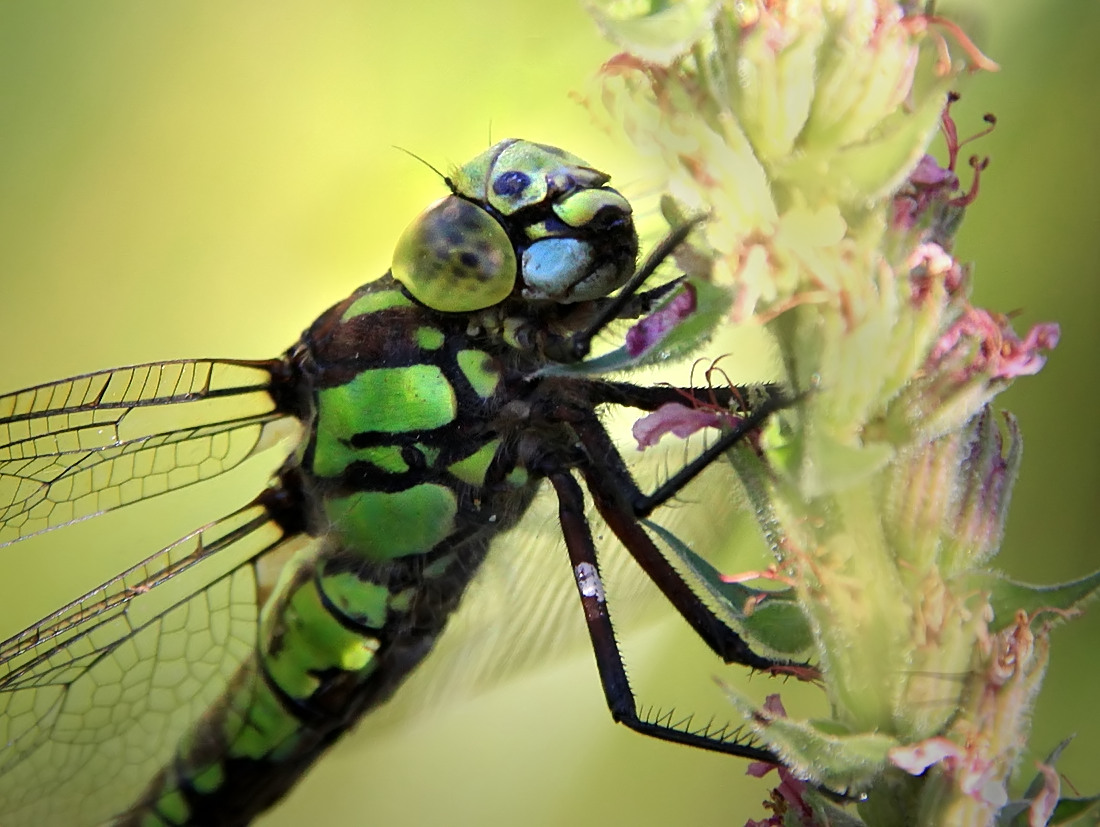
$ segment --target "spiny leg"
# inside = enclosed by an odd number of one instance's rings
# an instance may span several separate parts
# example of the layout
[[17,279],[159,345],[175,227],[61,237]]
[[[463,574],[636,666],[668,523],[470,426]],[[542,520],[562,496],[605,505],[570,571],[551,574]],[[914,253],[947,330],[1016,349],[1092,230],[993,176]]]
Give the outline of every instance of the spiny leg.
[[621,654],[618,647],[598,570],[596,551],[585,515],[584,497],[580,486],[569,472],[558,471],[548,475],[559,500],[559,519],[571,562],[608,707],[614,719],[637,732],[664,740],[746,758],[774,763],[778,760],[771,752],[736,740],[737,732],[717,731],[689,731],[657,721],[648,721],[639,717],[634,696],[627,678]]
[[633,507],[635,500],[644,499],[613,442],[597,418],[587,414],[572,424],[589,458],[580,468],[597,510],[637,563],[703,641],[726,663],[738,663],[755,669],[768,670],[776,666],[777,662],[754,653],[740,636],[716,615],[694,591],[656,545],[640,523]]
[[615,381],[592,381],[582,379],[574,381],[582,383],[584,387],[580,392],[592,406],[609,404],[649,411],[655,410],[667,403],[675,403],[687,406],[694,405],[710,405],[729,410],[731,405],[744,405],[745,400],[755,398],[777,403],[773,410],[783,407],[785,397],[779,385],[772,383],[745,386],[709,387],[702,388],[678,386],[664,384],[647,386]]
[[705,389],[670,386],[641,386],[619,382],[587,382],[581,379],[583,396],[593,405],[612,404],[646,410],[654,410],[669,402],[684,404],[691,402],[716,405],[726,408],[733,402],[742,400],[750,394],[765,394],[764,398],[744,417],[651,493],[645,494],[638,488],[606,432],[599,423],[582,412],[572,416],[563,416],[590,433],[598,453],[593,456],[614,455],[620,468],[621,481],[632,491],[628,501],[636,517],[643,518],[678,493],[713,462],[765,422],[770,415],[793,404],[793,400],[775,384],[744,387],[735,386]]

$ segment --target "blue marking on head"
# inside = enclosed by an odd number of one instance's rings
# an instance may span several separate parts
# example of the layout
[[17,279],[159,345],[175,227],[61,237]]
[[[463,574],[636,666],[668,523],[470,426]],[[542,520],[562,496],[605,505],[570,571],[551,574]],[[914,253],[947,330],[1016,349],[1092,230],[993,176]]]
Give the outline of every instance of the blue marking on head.
[[530,177],[525,173],[518,171],[509,171],[503,173],[495,178],[493,182],[493,190],[496,195],[511,198],[519,195],[530,185],[531,181]]

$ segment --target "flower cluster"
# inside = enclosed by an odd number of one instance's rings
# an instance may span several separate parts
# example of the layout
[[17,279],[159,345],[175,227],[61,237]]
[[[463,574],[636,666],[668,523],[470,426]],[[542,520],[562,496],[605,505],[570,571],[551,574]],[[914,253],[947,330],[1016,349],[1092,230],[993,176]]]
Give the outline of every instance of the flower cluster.
[[[1057,324],[1041,324],[1018,336],[1008,316],[970,304],[971,270],[952,256],[954,232],[977,200],[985,160],[971,159],[972,181],[964,192],[957,168],[962,146],[950,109],[950,89],[969,71],[995,68],[952,23],[889,0],[750,0],[735,3],[683,1],[598,15],[605,34],[624,50],[602,70],[599,103],[662,177],[663,212],[674,227],[701,213],[707,217],[676,258],[684,272],[730,291],[732,323],[762,325],[777,347],[785,384],[799,402],[773,418],[756,451],[742,450],[731,457],[774,544],[779,574],[791,584],[807,629],[805,658],[817,665],[834,715],[828,728],[762,710],[738,695],[732,699],[759,741],[784,758],[783,781],[866,795],[866,823],[895,823],[872,803],[879,799],[950,818],[975,802],[985,824],[1008,799],[1007,783],[1027,730],[1028,712],[1045,663],[1045,627],[1033,629],[1034,618],[1071,607],[1097,588],[1096,577],[1055,593],[1011,582],[984,566],[998,549],[1021,440],[1014,419],[993,414],[990,402],[1015,379],[1038,371],[1059,339]],[[1016,673],[994,692],[988,679],[999,641],[1010,629],[1034,640]],[[686,415],[665,412],[645,426],[639,442],[724,423],[712,410]],[[927,151],[937,131],[945,135],[948,157],[941,165]],[[912,785],[898,780],[934,763],[943,769]],[[827,805],[823,799],[797,817],[812,824]]]

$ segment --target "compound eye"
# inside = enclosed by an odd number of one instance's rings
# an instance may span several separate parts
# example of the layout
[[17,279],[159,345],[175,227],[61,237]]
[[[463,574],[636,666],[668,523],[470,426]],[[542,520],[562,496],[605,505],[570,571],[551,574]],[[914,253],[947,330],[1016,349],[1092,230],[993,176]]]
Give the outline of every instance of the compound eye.
[[391,267],[393,277],[405,286],[416,299],[428,307],[445,312],[466,312],[487,308],[507,298],[513,290],[517,274],[517,260],[513,246],[504,229],[488,212],[472,203],[452,195],[429,207],[408,226],[397,242]]

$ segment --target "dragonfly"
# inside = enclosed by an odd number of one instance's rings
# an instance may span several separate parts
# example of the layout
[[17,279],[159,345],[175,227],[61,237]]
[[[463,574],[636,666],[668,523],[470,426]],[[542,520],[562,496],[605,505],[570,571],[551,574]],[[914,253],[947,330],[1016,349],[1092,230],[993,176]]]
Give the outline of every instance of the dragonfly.
[[[196,359],[141,364],[48,383],[0,397],[0,547],[210,479],[281,443],[287,455],[266,488],[245,507],[195,530],[0,644],[0,811],[4,824],[244,825],[275,804],[337,739],[392,696],[432,649],[495,541],[519,523],[541,490],[553,491],[558,525],[612,719],[648,736],[751,759],[775,761],[768,750],[729,731],[695,730],[639,714],[614,633],[589,514],[590,506],[697,635],[725,662],[769,670],[777,663],[756,653],[700,596],[655,540],[647,519],[788,402],[774,389],[644,385],[606,378],[608,355],[592,356],[595,340],[634,319],[642,343],[672,306],[693,294],[682,277],[651,287],[656,269],[686,240],[693,223],[675,229],[638,265],[639,244],[630,204],[597,168],[562,149],[509,138],[442,178],[450,192],[415,219],[397,241],[390,271],[324,312],[282,356],[268,360]],[[719,436],[651,491],[642,491],[600,416],[609,409],[665,411],[670,404],[687,411],[710,405],[732,414]]]

